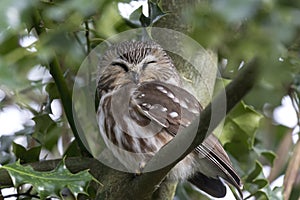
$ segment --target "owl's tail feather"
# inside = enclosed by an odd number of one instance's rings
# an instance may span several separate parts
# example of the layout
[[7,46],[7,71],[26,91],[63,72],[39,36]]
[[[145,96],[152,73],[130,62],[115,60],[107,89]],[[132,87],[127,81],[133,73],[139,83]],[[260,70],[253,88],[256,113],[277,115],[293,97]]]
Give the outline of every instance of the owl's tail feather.
[[204,140],[202,144],[197,147],[194,152],[199,156],[200,160],[198,160],[200,165],[199,171],[188,180],[200,189],[215,197],[224,197],[226,194],[226,188],[223,183],[219,178],[220,177],[228,183],[232,185],[237,189],[239,193],[241,198],[243,199],[241,189],[242,186],[240,178],[233,167],[227,154],[218,140],[212,133]]
[[[190,178],[187,180],[199,189],[214,197],[219,198],[221,198],[225,196],[226,194],[226,188],[223,182],[218,178],[212,178],[208,177],[203,174],[199,172],[195,174]],[[239,187],[235,184],[234,185],[238,191],[241,199],[243,199],[243,195]]]
[[226,188],[222,182],[222,181],[218,179],[210,178],[206,176],[199,172],[189,179],[189,183],[190,182],[201,190],[205,192],[214,197],[220,198],[225,196],[226,194]]

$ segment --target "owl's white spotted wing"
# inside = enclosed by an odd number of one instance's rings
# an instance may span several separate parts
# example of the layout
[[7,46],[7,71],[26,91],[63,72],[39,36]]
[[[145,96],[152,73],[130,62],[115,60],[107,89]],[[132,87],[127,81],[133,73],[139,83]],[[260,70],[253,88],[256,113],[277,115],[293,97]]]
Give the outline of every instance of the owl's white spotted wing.
[[133,94],[133,98],[135,103],[137,104],[140,111],[141,112],[152,120],[153,120],[167,129],[169,134],[170,134],[174,137],[177,133],[180,126],[185,127],[189,126],[194,119],[198,116],[202,108],[198,101],[191,94],[184,90],[176,86],[164,83],[158,82],[149,82],[141,85],[137,88]]
[[[148,82],[141,85],[136,89],[133,95],[133,100],[136,104],[139,111],[145,116],[161,125],[167,132],[174,137],[177,133],[180,127],[186,127],[190,125],[190,123],[198,117],[202,109],[200,104],[195,97],[180,87],[160,82]],[[241,184],[240,179],[233,168],[229,159],[226,153],[216,137],[212,134],[207,138],[206,138],[202,144],[197,147],[193,152],[203,159],[199,160],[204,164],[202,165],[211,166],[215,172],[215,170],[219,171],[216,177],[210,177],[206,175],[205,170],[199,172],[188,180],[202,190],[216,197],[221,197],[225,195],[226,191],[225,187],[221,181],[217,177],[218,175],[239,189]]]

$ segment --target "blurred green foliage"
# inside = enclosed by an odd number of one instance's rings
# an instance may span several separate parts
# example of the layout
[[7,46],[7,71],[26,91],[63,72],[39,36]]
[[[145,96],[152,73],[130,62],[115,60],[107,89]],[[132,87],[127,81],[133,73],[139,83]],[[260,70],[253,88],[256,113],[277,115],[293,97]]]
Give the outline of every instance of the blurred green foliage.
[[[270,184],[262,172],[263,165],[272,166],[277,151],[285,135],[291,134],[291,127],[286,127],[274,123],[272,112],[275,107],[280,106],[282,97],[289,95],[295,104],[295,110],[299,116],[300,76],[300,2],[296,0],[287,1],[281,0],[248,0],[244,1],[234,0],[203,0],[195,6],[191,6],[188,13],[183,13],[183,22],[192,26],[190,36],[197,41],[205,48],[213,49],[217,54],[219,59],[221,76],[229,81],[235,77],[239,70],[242,63],[246,63],[255,57],[260,60],[260,77],[255,87],[237,107],[230,113],[225,122],[224,131],[220,138],[229,154],[233,163],[244,182],[244,188],[248,193],[248,197],[253,196],[259,199],[282,199],[282,188],[271,189]],[[78,149],[73,147],[68,149],[72,136],[65,114],[56,119],[50,117],[52,113],[51,104],[55,99],[60,99],[60,95],[57,90],[55,81],[51,79],[29,80],[28,75],[31,70],[36,67],[45,67],[49,70],[49,63],[56,57],[69,89],[73,87],[75,75],[80,65],[91,49],[109,37],[131,28],[145,26],[155,26],[155,22],[166,14],[156,3],[150,3],[150,17],[145,17],[140,7],[127,19],[123,19],[118,9],[118,2],[130,4],[131,0],[114,1],[104,0],[30,0],[26,1],[8,0],[2,0],[0,4],[0,89],[5,92],[5,97],[0,102],[0,109],[15,104],[24,109],[28,109],[33,115],[34,126],[27,126],[22,130],[9,136],[0,136],[0,164],[6,164],[19,159],[23,162],[37,160],[41,149],[46,150],[49,156],[60,157],[57,145],[59,139],[63,139],[63,151],[68,150],[68,155],[78,155]],[[193,199],[201,198],[187,184],[181,184],[178,188],[177,198],[185,198],[186,192]],[[25,137],[28,144],[26,148],[12,142],[19,136]],[[292,192],[291,199],[297,199],[300,193],[299,181]],[[287,162],[282,168],[276,177],[285,174]],[[30,45],[23,43],[29,37],[36,38]],[[30,151],[34,157],[27,157]],[[225,59],[227,64],[222,64]]]

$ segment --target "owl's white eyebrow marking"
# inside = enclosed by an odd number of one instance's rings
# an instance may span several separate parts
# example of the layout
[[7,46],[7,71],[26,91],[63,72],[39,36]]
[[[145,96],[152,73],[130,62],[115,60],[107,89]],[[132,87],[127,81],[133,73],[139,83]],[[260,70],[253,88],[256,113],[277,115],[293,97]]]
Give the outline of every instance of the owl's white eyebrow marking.
[[144,63],[147,64],[156,63],[157,61],[157,60],[156,56],[150,54],[146,56],[145,57],[143,60]]
[[166,89],[165,88],[161,86],[157,86],[156,88],[163,93],[167,94],[168,93]]
[[179,116],[177,112],[172,112],[170,114],[169,112],[169,116],[172,118],[175,118]]

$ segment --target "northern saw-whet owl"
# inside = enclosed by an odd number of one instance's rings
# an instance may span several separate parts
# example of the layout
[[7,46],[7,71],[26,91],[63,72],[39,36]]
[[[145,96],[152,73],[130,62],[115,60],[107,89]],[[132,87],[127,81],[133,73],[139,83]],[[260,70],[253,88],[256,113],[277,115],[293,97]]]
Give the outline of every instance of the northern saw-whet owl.
[[[185,128],[200,115],[202,108],[200,104],[194,96],[181,87],[181,78],[174,65],[171,59],[159,44],[151,41],[127,41],[115,45],[109,48],[104,54],[101,59],[96,92],[99,103],[97,110],[97,118],[100,131],[105,143],[119,161],[127,168],[131,169],[137,166],[143,166],[165,145],[176,135],[180,128]],[[211,133],[196,149],[174,167],[169,173],[167,178],[179,180],[187,180],[197,187],[201,190],[215,197],[223,197],[226,193],[226,188],[220,178],[233,185],[240,191],[241,183],[240,179],[232,166],[228,156],[216,137]]]

